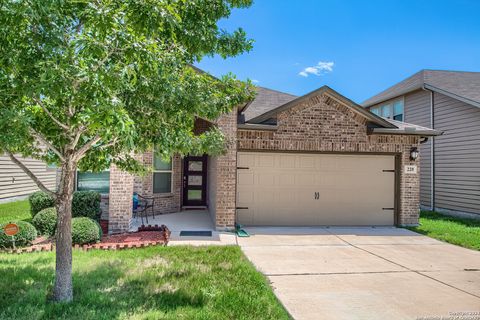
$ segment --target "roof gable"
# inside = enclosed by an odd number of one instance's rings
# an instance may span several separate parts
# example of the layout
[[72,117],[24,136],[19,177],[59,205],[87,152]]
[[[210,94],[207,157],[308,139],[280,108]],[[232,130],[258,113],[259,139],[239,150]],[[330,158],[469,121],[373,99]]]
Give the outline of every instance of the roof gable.
[[248,122],[258,124],[266,121],[277,116],[280,113],[290,109],[307,100],[324,94],[350,109],[357,114],[363,117],[367,120],[381,127],[388,128],[396,128],[396,126],[382,118],[366,110],[349,99],[327,86],[322,86],[322,87],[303,96],[297,98],[260,115],[249,120]]
[[394,85],[361,103],[365,108],[391,99],[405,94],[412,91],[424,88],[441,93],[456,99],[475,106],[480,107],[480,72],[443,71],[441,70],[423,70]]

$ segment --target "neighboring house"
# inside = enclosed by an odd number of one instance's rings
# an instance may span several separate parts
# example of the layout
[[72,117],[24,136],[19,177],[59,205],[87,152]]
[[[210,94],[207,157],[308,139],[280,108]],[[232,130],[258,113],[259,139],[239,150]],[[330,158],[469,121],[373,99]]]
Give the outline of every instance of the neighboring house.
[[84,188],[91,184],[103,187],[109,200],[108,215],[110,233],[127,231],[132,220],[132,195],[135,191],[142,195],[155,197],[155,212],[160,213],[176,212],[188,208],[207,208],[217,229],[233,229],[235,224],[282,226],[347,225],[418,225],[419,187],[418,161],[411,159],[411,153],[425,137],[439,134],[438,132],[424,127],[386,120],[368,111],[329,88],[325,86],[306,95],[299,97],[259,87],[255,100],[211,122],[197,118],[194,131],[198,134],[216,125],[224,133],[227,142],[225,153],[219,156],[173,156],[171,162],[167,163],[156,157],[152,151],[137,156],[144,165],[153,167],[153,172],[142,179],[121,171],[113,166],[96,181],[95,174],[79,175],[78,183]]
[[466,213],[480,215],[480,72],[467,72],[423,70],[365,101],[362,105],[372,112],[387,118],[394,119],[427,127],[444,132],[441,136],[431,138],[420,146],[421,179],[420,192],[421,206],[427,209],[432,209],[449,213]]
[[[0,154],[0,202],[4,202],[26,197],[33,192],[39,190],[36,184],[24,173],[22,169],[12,162],[8,156]],[[42,161],[30,158],[19,158],[19,160],[29,168],[45,185],[48,188],[54,189],[56,182],[56,168],[49,166]]]

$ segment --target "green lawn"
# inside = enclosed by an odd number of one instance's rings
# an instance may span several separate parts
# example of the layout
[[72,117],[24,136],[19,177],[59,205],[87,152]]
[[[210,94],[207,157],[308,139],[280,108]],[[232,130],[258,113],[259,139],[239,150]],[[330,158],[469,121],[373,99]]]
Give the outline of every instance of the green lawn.
[[417,227],[409,227],[410,230],[450,243],[472,249],[480,250],[480,220],[453,217],[440,214],[441,213],[426,211],[422,211],[420,217],[420,225]]
[[[174,247],[154,247],[116,251],[106,251],[94,250],[87,252],[74,250],[73,262],[74,302],[68,305],[47,303],[47,296],[53,282],[55,262],[54,252],[14,255],[0,253],[0,319],[140,319],[289,319],[288,315],[274,295],[267,281],[244,256],[239,247],[234,246],[222,247],[196,247],[176,246]],[[13,220],[27,220],[31,219],[27,200],[13,203],[0,204],[0,223]]]
[[30,207],[27,199],[20,201],[5,203],[0,204],[0,224],[8,222],[15,220],[24,220],[30,222],[32,218],[30,212]]
[[16,255],[0,254],[0,319],[133,319],[288,319],[288,315],[275,297],[263,275],[257,272],[238,247],[234,246],[222,247],[198,247],[177,246],[173,247],[155,247],[117,251],[105,251],[95,250],[87,252],[74,251],[74,302],[68,305],[45,303],[47,293],[53,282],[54,270],[54,253],[39,253]]

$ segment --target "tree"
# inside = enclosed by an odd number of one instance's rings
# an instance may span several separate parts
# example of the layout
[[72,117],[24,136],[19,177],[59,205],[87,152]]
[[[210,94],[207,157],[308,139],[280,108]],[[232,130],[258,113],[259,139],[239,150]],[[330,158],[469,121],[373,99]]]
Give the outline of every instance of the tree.
[[[54,196],[58,215],[56,239],[56,269],[53,296],[55,301],[70,301],[73,297],[72,283],[71,204],[76,170],[103,170],[114,164],[130,172],[140,172],[146,170],[132,156],[158,145],[164,158],[176,152],[182,154],[219,153],[223,147],[223,136],[215,128],[199,136],[193,135],[193,124],[196,117],[214,119],[251,97],[250,84],[238,81],[231,74],[218,79],[194,69],[192,65],[206,56],[219,55],[223,57],[235,56],[251,49],[252,43],[241,28],[231,32],[220,29],[217,24],[220,19],[228,17],[232,9],[249,7],[252,0],[122,0],[5,0],[0,5],[0,141],[0,152],[4,152],[34,180],[40,189]],[[16,154],[40,159],[62,168],[58,191],[51,191],[17,158]]]

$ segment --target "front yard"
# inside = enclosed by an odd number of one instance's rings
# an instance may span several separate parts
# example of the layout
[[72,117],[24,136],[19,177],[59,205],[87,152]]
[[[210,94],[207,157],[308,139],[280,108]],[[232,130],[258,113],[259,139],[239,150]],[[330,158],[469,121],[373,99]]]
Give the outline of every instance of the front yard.
[[[16,255],[0,253],[0,319],[50,319],[54,318],[77,319],[273,319],[289,319],[288,314],[275,297],[267,281],[244,256],[239,247],[234,246],[224,247],[158,247],[113,251],[92,250],[87,252],[74,250],[74,302],[69,305],[46,303],[54,276],[55,256],[53,252],[47,252]],[[410,229],[428,236],[469,248],[480,250],[480,221],[443,216],[434,212],[422,212],[419,226]],[[27,220],[31,219],[27,200],[13,203],[0,204],[0,223],[13,220]]]
[[15,220],[21,220],[30,222],[32,218],[30,211],[30,206],[27,199],[20,201],[4,203],[0,204],[0,224],[9,222]]
[[239,247],[155,247],[117,251],[107,251],[93,250],[88,252],[74,251],[74,302],[68,305],[51,304],[45,303],[47,293],[53,282],[54,268],[54,253],[37,253],[17,255],[0,254],[0,319],[183,319],[288,319],[288,315],[275,297],[263,275],[257,272],[244,256]]
[[420,224],[418,227],[409,227],[410,230],[447,242],[464,247],[473,249],[480,250],[480,220],[462,218],[447,216],[436,212],[426,211],[421,211]]
[[[117,251],[92,250],[87,252],[74,250],[73,259],[74,302],[67,305],[46,303],[48,293],[53,284],[55,263],[55,252],[47,252],[16,255],[12,254],[0,253],[0,319],[178,319],[289,319],[288,315],[276,298],[264,276],[257,272],[238,247],[163,247],[157,246],[140,249],[132,249]],[[0,204],[0,223],[15,220],[31,220],[28,201],[20,201],[14,203]]]

